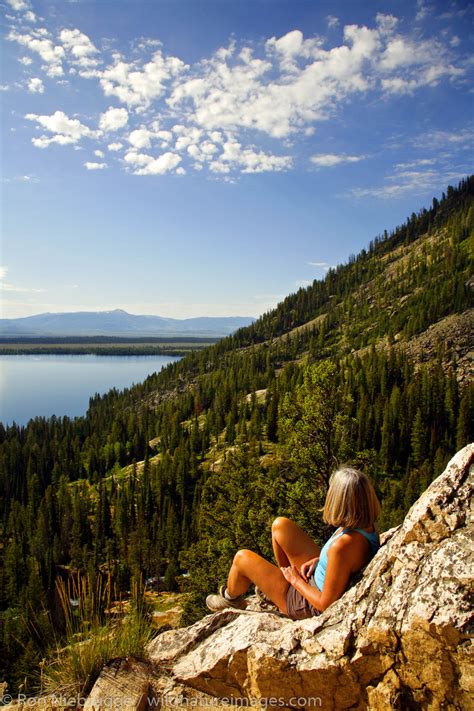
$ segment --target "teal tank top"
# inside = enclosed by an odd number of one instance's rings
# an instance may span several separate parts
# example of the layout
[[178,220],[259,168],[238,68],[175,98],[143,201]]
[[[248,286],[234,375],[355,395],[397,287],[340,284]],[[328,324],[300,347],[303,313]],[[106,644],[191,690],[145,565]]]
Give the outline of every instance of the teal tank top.
[[319,560],[315,569],[314,578],[315,583],[320,592],[322,592],[325,579],[328,557],[327,557],[329,548],[335,540],[336,540],[345,533],[349,531],[354,530],[360,533],[369,541],[371,550],[371,558],[376,554],[380,546],[379,535],[374,526],[374,530],[372,533],[368,533],[362,529],[358,528],[353,529],[345,528],[340,531],[335,532],[322,548]]

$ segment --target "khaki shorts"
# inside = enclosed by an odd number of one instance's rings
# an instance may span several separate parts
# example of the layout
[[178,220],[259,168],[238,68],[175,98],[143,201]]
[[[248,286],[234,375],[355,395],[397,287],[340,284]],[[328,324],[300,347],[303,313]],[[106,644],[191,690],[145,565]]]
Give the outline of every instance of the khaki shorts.
[[[310,604],[297,589],[290,585],[288,589],[286,597],[287,613],[288,617],[294,620],[298,620],[313,617],[321,614],[321,612]],[[308,581],[308,583],[313,587],[317,587],[312,575]]]

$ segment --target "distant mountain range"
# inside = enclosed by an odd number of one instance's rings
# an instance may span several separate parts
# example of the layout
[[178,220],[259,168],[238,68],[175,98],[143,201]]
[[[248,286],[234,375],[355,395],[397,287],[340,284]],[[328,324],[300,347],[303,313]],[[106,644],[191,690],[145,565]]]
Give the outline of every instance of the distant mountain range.
[[15,319],[0,319],[0,336],[13,338],[34,337],[92,336],[155,337],[181,337],[185,336],[206,337],[223,337],[232,333],[242,327],[253,323],[255,319],[251,317],[203,317],[184,319],[177,319],[148,315],[135,315],[119,309],[111,311],[97,312],[47,313]]

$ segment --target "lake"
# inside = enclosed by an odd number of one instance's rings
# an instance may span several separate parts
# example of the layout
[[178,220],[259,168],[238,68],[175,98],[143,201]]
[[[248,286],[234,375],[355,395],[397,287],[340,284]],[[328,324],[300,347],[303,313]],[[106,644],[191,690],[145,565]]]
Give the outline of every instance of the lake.
[[2,355],[0,359],[0,421],[4,424],[12,424],[14,420],[18,425],[23,425],[36,416],[67,416],[72,417],[84,415],[88,409],[89,398],[98,393],[103,394],[114,388],[123,389],[144,381],[148,375],[158,371],[168,364],[181,358],[177,356],[108,356],[86,355]]

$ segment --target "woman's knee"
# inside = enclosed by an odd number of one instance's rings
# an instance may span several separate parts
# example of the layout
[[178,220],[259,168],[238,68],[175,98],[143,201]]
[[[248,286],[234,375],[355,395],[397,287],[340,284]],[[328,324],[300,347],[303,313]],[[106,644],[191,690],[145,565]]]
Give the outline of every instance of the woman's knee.
[[234,556],[233,563],[240,569],[245,566],[246,563],[252,555],[252,551],[245,549],[239,549]]
[[280,516],[273,521],[272,526],[272,535],[274,536],[285,531],[288,527],[292,525],[292,521],[286,517]]

